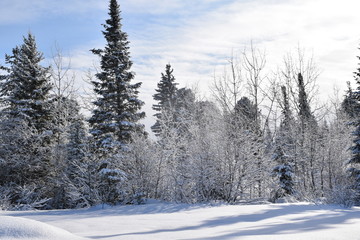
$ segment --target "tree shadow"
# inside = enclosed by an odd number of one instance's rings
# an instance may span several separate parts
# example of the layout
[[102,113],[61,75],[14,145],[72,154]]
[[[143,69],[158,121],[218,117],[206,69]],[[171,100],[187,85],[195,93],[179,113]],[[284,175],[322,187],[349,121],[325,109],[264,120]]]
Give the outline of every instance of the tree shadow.
[[[275,209],[271,209],[254,214],[250,214],[216,218],[204,221],[200,224],[192,226],[187,226],[176,228],[162,229],[140,232],[133,232],[109,235],[88,237],[95,239],[115,237],[119,237],[129,235],[143,235],[143,239],[146,239],[146,235],[149,235],[161,233],[179,233],[180,237],[183,231],[189,231],[230,225],[242,222],[255,222],[287,215],[294,215],[290,221],[298,221],[295,223],[277,223],[264,225],[251,229],[245,229],[237,230],[213,237],[206,237],[206,239],[236,239],[243,236],[251,236],[274,235],[302,232],[308,232],[316,230],[328,229],[333,227],[337,224],[341,224],[351,219],[360,218],[360,209],[351,210],[347,209],[334,209],[334,206],[301,205],[278,205]],[[331,212],[316,215],[316,216],[307,217],[305,216],[297,217],[296,214],[310,212],[319,210],[331,210]],[[200,238],[186,238],[189,239],[205,239],[202,237]]]
[[[360,217],[360,211],[355,212],[345,211],[340,212],[321,214],[314,217],[313,216],[308,218],[304,217],[303,218],[291,219],[293,220],[297,220],[300,222],[292,223],[288,223],[270,224],[264,225],[260,228],[251,229],[245,230],[234,231],[230,233],[224,234],[220,236],[208,237],[206,238],[210,240],[213,239],[232,239],[237,238],[243,236],[252,236],[273,235],[309,232],[317,230],[323,230],[333,228],[337,225],[344,223],[349,220]],[[190,238],[193,239],[202,239],[200,238]],[[227,221],[224,218],[223,221]]]

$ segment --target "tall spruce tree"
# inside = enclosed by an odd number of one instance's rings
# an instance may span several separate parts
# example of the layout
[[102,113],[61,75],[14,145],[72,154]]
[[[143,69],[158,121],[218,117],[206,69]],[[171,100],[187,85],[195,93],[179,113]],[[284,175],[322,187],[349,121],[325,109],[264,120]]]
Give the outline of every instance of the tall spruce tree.
[[306,94],[305,86],[302,74],[300,72],[298,75],[299,99],[298,98],[299,103],[299,116],[301,124],[302,129],[315,127],[316,125],[316,121],[314,116],[311,111],[310,105],[308,99],[307,92]]
[[[353,188],[355,192],[355,204],[360,205],[360,104],[359,106],[360,98],[360,66],[355,73],[354,71],[354,75],[357,85],[358,85],[356,91],[354,91],[352,95],[354,99],[357,104],[355,106],[354,112],[356,112],[356,119],[354,122],[354,124],[356,128],[352,135],[354,135],[353,146],[350,148],[352,152],[352,156],[348,162],[349,169],[348,170],[352,179],[354,180],[354,183]],[[360,56],[356,57],[360,60]]]
[[110,0],[109,11],[110,18],[106,20],[106,24],[103,24],[104,28],[103,34],[107,42],[104,49],[93,49],[92,52],[101,58],[101,71],[96,74],[96,80],[92,82],[95,92],[98,96],[94,104],[96,107],[89,121],[91,128],[91,132],[96,142],[96,148],[102,152],[101,154],[106,156],[110,152],[115,151],[125,145],[132,141],[132,133],[137,132],[144,134],[144,126],[138,121],[145,117],[145,113],[140,111],[144,102],[138,99],[138,90],[142,83],[132,83],[135,73],[131,71],[132,62],[130,59],[128,35],[122,31],[122,27],[119,6],[116,0]]
[[1,93],[1,100],[4,106],[1,110],[2,120],[0,125],[1,131],[1,145],[0,149],[3,160],[2,185],[9,185],[12,192],[11,203],[21,205],[36,207],[52,207],[47,205],[40,199],[48,199],[52,197],[52,185],[49,184],[54,174],[54,170],[52,160],[52,143],[53,139],[52,124],[52,117],[50,109],[50,101],[49,92],[51,88],[49,69],[40,65],[40,63],[43,59],[43,55],[37,49],[35,38],[30,32],[23,40],[23,44],[14,48],[11,55],[6,55],[6,59],[7,67],[1,67],[9,73],[1,77],[0,89]]
[[175,82],[175,78],[173,74],[173,70],[170,64],[166,65],[165,73],[161,73],[161,79],[157,86],[159,88],[154,90],[158,93],[153,95],[154,100],[159,102],[153,105],[152,109],[158,112],[154,115],[157,119],[155,124],[151,128],[153,132],[154,132],[156,136],[160,136],[161,130],[162,116],[166,111],[165,115],[166,114],[173,110],[175,106],[176,97],[177,89],[176,85],[179,85]]
[[[299,138],[300,153],[299,156],[300,159],[299,164],[301,169],[302,186],[303,190],[309,194],[315,196],[317,188],[316,181],[316,150],[318,142],[318,125],[314,115],[311,111],[310,105],[307,94],[303,77],[300,72],[298,75],[298,82],[299,96],[298,94],[299,118],[300,123],[299,130],[300,131]],[[300,172],[297,172],[298,177]]]

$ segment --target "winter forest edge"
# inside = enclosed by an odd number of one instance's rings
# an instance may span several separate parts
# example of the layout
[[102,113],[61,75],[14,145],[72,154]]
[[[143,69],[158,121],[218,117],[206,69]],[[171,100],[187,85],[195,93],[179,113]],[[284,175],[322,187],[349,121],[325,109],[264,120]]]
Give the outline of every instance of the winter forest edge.
[[349,206],[360,204],[360,67],[354,72],[357,88],[353,89],[349,83],[343,101],[317,107],[314,103],[317,92],[316,82],[319,72],[312,58],[307,58],[302,50],[284,57],[284,65],[271,76],[265,77],[266,55],[252,44],[237,58],[230,58],[227,70],[221,75],[214,77],[211,88],[214,101],[200,99],[195,90],[187,88],[179,88],[176,79],[176,73],[170,63],[166,65],[153,96],[156,122],[151,128],[157,139],[151,139],[140,121],[146,117],[141,109],[144,104],[138,97],[141,86],[132,70],[127,34],[122,31],[120,8],[116,0],[110,0],[109,16],[104,25],[103,35],[106,41],[104,48],[90,50],[101,59],[96,75],[89,76],[95,96],[90,117],[83,116],[76,92],[71,90],[71,68],[64,68],[61,55],[55,56],[52,67],[42,67],[43,54],[37,50],[35,38],[31,33],[24,37],[23,44],[15,47],[10,55],[5,56],[5,65],[0,67],[0,208],[5,210],[82,208],[100,204],[142,204],[149,198],[175,202],[192,203],[218,201],[230,203],[257,201],[318,201]]

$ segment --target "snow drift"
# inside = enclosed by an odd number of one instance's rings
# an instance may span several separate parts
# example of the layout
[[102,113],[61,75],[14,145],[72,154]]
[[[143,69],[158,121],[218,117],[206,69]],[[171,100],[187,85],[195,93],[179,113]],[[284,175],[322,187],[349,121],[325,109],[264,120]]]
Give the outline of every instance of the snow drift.
[[33,220],[24,218],[8,216],[0,216],[0,240],[13,240],[17,239],[36,240],[80,240],[85,239],[77,236],[76,236],[65,230],[52,226],[48,224]]

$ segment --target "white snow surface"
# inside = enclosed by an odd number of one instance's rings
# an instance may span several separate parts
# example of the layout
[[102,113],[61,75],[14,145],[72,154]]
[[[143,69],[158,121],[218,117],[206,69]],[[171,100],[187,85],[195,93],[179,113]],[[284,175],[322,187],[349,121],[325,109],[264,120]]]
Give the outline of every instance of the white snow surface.
[[332,205],[318,205],[307,203],[293,203],[256,205],[184,204],[163,203],[155,201],[151,201],[143,205],[131,205],[111,207],[107,206],[99,206],[88,209],[74,210],[28,211],[16,212],[0,211],[0,240],[24,239],[33,240],[60,240],[101,239],[105,240],[140,239],[148,240],[191,239],[238,239],[243,240],[254,239],[258,240],[271,239],[281,240],[285,239],[298,240],[308,239],[325,240],[360,240],[360,207],[355,207],[348,209]]
[[61,240],[65,239],[74,240],[79,240],[83,239],[68,232],[60,228],[52,226],[48,224],[33,220],[25,218],[20,217],[4,216],[0,216],[0,240],[13,240],[17,239],[36,240],[50,239],[53,240]]

